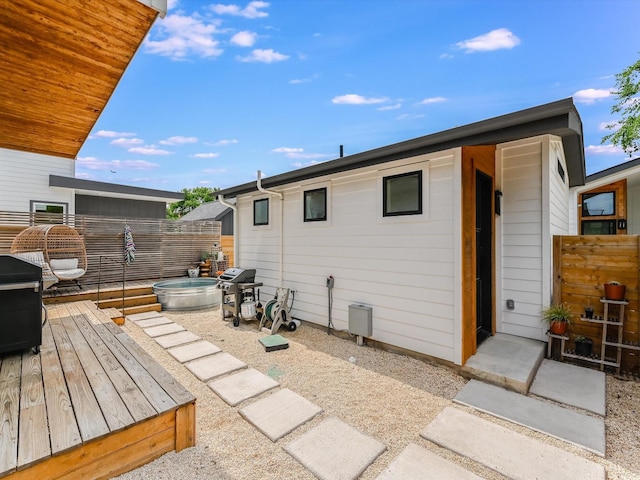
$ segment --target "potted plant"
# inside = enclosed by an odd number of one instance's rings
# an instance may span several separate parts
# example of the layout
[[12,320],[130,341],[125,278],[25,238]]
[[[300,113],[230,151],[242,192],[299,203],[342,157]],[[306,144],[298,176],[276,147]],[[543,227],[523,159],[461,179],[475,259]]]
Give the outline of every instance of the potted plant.
[[550,306],[543,311],[543,321],[549,324],[549,328],[552,333],[558,335],[564,335],[570,322],[571,317],[573,314],[569,307],[564,304],[555,304]]
[[616,281],[610,281],[604,285],[605,298],[609,300],[619,301],[623,301],[625,298],[626,286]]
[[585,307],[585,318],[590,319],[592,319],[594,314],[594,310],[592,306],[589,306]]
[[576,354],[578,355],[587,357],[591,355],[593,343],[592,339],[581,335],[574,338],[575,348]]

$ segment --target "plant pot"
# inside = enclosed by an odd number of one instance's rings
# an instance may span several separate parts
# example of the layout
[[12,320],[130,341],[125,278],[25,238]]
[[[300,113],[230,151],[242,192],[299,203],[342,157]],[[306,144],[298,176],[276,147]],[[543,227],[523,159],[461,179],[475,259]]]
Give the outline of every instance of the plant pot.
[[565,334],[567,330],[568,324],[567,322],[562,322],[554,321],[550,323],[550,329],[551,333],[558,335],[563,335]]
[[188,268],[188,275],[191,279],[192,278],[198,277],[199,273],[199,268],[197,267],[195,268]]
[[609,300],[619,301],[623,301],[625,299],[626,287],[625,285],[605,284],[604,287],[605,294],[605,298]]
[[585,318],[590,319],[594,318],[593,317],[594,311],[592,307],[586,307],[585,310]]
[[575,341],[575,351],[577,355],[583,356],[587,357],[591,355],[593,342],[591,339],[587,339],[583,341]]

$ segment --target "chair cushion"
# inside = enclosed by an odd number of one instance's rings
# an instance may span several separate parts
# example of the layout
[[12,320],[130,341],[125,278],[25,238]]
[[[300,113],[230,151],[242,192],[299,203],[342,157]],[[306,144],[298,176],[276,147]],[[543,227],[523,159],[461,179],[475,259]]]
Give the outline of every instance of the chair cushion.
[[78,269],[78,258],[69,258],[67,259],[51,259],[50,262],[51,269],[55,272],[60,271]]
[[61,280],[73,280],[82,276],[85,274],[85,269],[76,268],[75,269],[59,270],[54,270],[54,274]]

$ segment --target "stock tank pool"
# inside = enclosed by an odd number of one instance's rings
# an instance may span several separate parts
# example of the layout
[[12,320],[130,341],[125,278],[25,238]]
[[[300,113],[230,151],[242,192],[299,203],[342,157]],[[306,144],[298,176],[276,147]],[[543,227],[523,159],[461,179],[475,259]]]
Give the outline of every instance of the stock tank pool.
[[198,278],[180,278],[161,281],[153,285],[153,292],[157,295],[158,301],[162,306],[162,310],[197,310],[210,308],[221,303],[222,292],[216,288],[217,282],[217,278],[205,277]]

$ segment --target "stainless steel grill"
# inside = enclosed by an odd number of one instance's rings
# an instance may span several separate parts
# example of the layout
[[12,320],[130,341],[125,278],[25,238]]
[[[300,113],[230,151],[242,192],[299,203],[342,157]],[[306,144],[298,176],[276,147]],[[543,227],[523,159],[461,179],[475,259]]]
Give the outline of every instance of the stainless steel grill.
[[[256,269],[230,268],[223,272],[218,278],[217,288],[222,289],[222,310],[224,317],[233,317],[233,326],[238,326],[240,319],[249,320],[256,319],[256,315],[255,302],[257,298],[254,290],[264,284],[255,282]],[[243,303],[248,308],[242,309]]]

